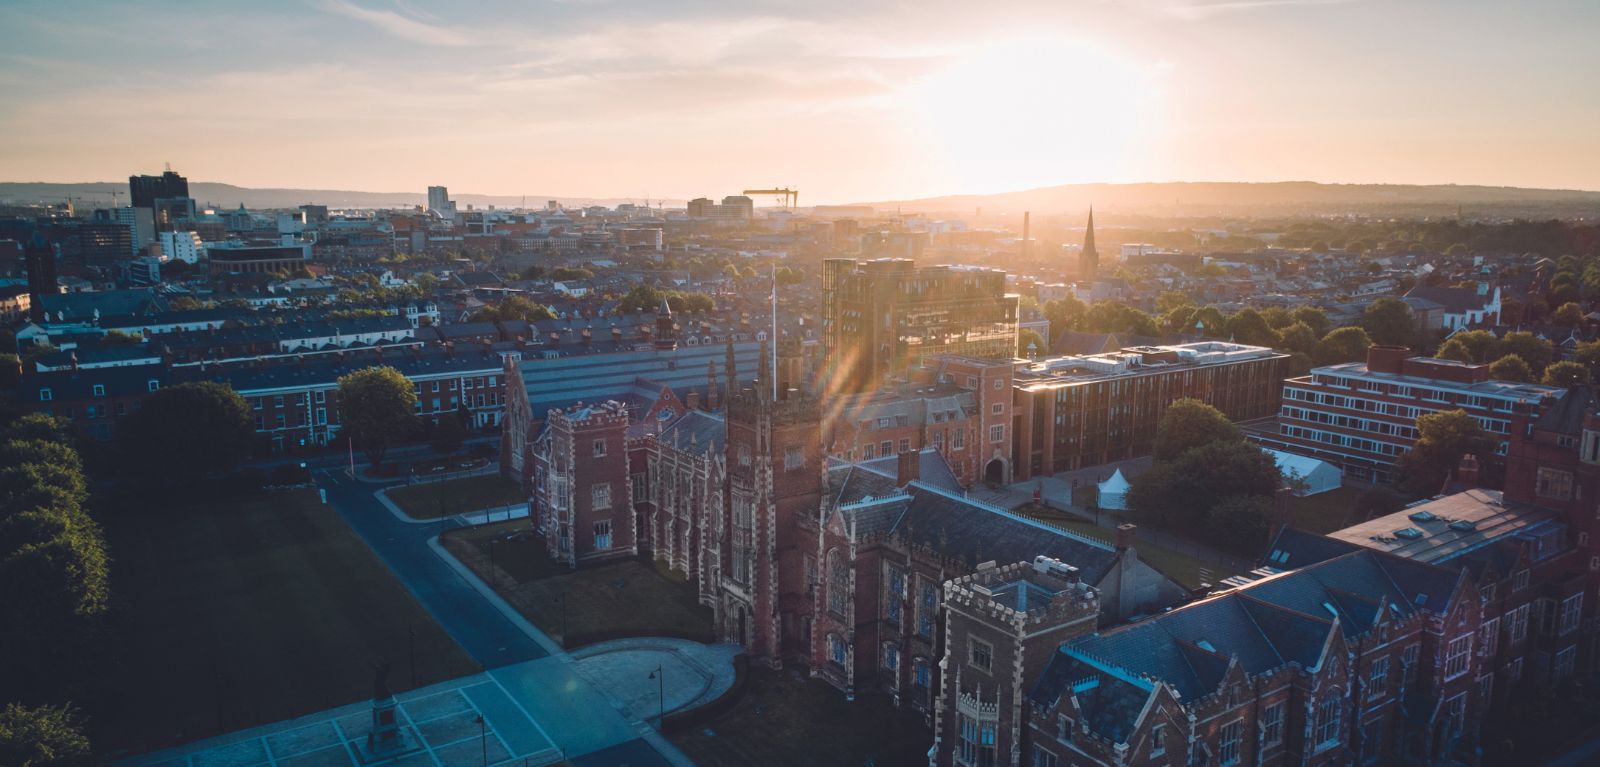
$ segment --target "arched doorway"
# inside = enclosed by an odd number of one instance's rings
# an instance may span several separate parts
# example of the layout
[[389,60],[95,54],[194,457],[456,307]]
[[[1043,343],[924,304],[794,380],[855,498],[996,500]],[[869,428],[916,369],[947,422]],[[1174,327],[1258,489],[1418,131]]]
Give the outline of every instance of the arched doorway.
[[997,486],[1003,483],[1005,472],[1005,467],[1003,459],[995,458],[988,462],[985,467],[984,474],[984,482],[989,485],[993,486]]

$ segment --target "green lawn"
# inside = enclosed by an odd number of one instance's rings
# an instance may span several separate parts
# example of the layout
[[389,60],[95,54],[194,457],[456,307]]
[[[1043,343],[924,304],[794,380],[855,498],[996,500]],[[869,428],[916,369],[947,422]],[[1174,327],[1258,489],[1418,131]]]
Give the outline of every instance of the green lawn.
[[[529,523],[526,519],[450,531],[441,537],[445,548],[495,588],[503,597],[543,631],[554,637],[590,635],[605,632],[640,634],[665,633],[713,641],[712,610],[698,603],[692,587],[674,574],[663,573],[645,560],[629,559],[573,570],[552,560],[546,553],[543,539],[528,533]],[[493,539],[493,567],[491,571],[490,539]]]
[[1358,501],[1366,491],[1361,488],[1345,486],[1325,493],[1304,497],[1294,497],[1289,500],[1289,519],[1292,526],[1311,532],[1329,533],[1365,520],[1352,518],[1352,512]]
[[859,695],[854,702],[846,702],[841,692],[821,681],[802,677],[795,671],[776,671],[752,665],[743,697],[735,707],[706,724],[668,737],[695,763],[704,767],[743,767],[750,764],[771,767],[830,765],[853,767],[870,763],[881,766],[926,764],[933,737],[922,716],[907,708],[897,708],[883,695]]
[[415,630],[416,684],[421,686],[481,670],[443,631],[330,506],[320,505],[316,491],[234,498],[196,506],[120,507],[102,514],[111,552],[114,613],[108,630],[112,667],[107,696],[89,710],[97,749],[107,755],[151,750],[370,698],[373,663],[383,658],[394,664],[389,683],[397,691],[413,687],[407,630]]
[[[1139,558],[1186,586],[1193,588],[1204,582],[1215,582],[1234,573],[1222,572],[1228,568],[1221,565],[1207,562],[1180,551],[1148,543],[1140,542],[1135,547]],[[1097,526],[1067,513],[1034,505],[1030,503],[1013,511],[1080,535],[1108,543],[1114,542],[1115,531]]]
[[438,482],[425,482],[390,488],[387,492],[388,497],[409,516],[420,519],[450,516],[527,501],[528,497],[517,482],[497,475],[482,475]]

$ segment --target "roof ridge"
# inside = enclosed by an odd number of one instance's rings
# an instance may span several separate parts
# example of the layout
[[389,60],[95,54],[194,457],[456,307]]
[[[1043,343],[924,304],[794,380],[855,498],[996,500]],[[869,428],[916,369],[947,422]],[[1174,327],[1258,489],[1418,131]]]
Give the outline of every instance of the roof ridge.
[[[1241,610],[1262,640],[1270,649],[1280,665],[1286,662],[1281,652],[1274,641],[1268,636],[1253,613],[1241,605]],[[1242,590],[1235,592],[1235,596],[1243,596]],[[1260,602],[1261,600],[1252,597],[1251,600],[1255,602]]]
[[1115,552],[1113,545],[1066,530],[1054,527],[987,503],[965,496],[958,496],[948,491],[935,487],[917,479],[908,483],[907,487],[914,486],[947,498],[964,502],[981,509],[1018,522],[1071,539],[1088,544],[1101,550]]

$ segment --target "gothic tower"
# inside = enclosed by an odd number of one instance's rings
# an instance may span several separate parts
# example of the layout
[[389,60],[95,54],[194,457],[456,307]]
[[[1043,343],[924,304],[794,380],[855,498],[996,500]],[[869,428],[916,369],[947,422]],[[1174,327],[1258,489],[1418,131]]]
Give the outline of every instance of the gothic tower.
[[802,656],[808,652],[812,601],[807,594],[808,557],[814,552],[817,535],[816,511],[820,500],[821,461],[820,413],[816,400],[797,391],[773,393],[773,372],[768,344],[763,341],[757,381],[727,399],[727,469],[730,518],[719,631],[723,640],[742,643],[751,655],[777,666],[785,656]]

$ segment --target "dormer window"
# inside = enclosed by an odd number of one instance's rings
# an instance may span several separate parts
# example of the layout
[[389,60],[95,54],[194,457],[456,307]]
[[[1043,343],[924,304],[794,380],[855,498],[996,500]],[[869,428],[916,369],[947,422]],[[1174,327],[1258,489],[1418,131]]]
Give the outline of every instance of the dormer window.
[[92,386],[93,397],[105,397],[105,386],[100,384],[96,384]]
[[40,401],[51,401],[53,398],[53,393],[51,389],[47,388],[41,388],[39,391],[39,397]]
[[150,380],[147,382],[148,392],[154,392],[160,389],[160,385],[159,381],[155,380]]

